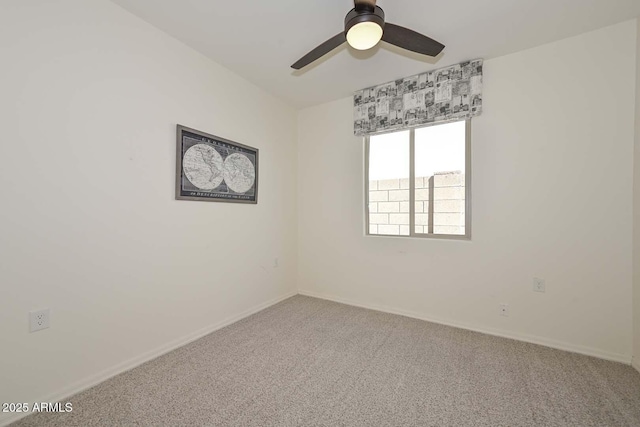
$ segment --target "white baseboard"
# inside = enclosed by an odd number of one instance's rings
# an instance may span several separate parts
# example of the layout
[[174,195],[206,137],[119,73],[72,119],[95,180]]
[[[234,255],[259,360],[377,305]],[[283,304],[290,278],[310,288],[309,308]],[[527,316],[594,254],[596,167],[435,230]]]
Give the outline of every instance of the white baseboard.
[[[47,396],[32,400],[35,402],[62,402],[74,395],[144,363],[185,345],[213,332],[276,304],[297,294],[298,293],[294,291],[263,303],[253,307],[237,315],[228,318],[183,337],[170,342],[153,350],[149,351],[68,386],[53,393]],[[4,419],[0,419],[0,426],[5,426],[29,415],[29,413],[16,413]]]
[[640,371],[640,355],[638,356],[634,356],[632,359],[632,365],[639,373]]
[[[306,290],[299,290],[298,294],[332,301],[349,305],[417,319],[439,324],[468,330],[540,345],[557,349],[622,363],[629,365],[631,364],[631,357],[627,355],[613,353],[598,349],[567,343],[532,335],[515,333],[492,328],[483,327],[479,327],[463,323],[430,317],[414,312],[390,307],[371,304],[361,303],[348,299]],[[636,368],[640,371],[636,362]]]

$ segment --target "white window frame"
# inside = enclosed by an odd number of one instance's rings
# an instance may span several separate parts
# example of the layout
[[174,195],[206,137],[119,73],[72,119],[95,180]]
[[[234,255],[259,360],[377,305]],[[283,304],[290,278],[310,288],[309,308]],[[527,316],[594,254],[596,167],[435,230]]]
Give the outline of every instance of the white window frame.
[[[370,136],[364,137],[365,168],[365,192],[364,204],[365,220],[365,235],[375,237],[425,238],[438,239],[461,240],[471,241],[471,170],[471,119],[467,119],[465,126],[465,235],[417,233],[415,231],[415,128],[410,128],[410,171],[409,184],[410,200],[409,202],[410,210],[409,214],[410,218],[410,235],[398,235],[370,234],[369,216],[369,170]],[[388,133],[400,132],[404,130],[396,130]]]

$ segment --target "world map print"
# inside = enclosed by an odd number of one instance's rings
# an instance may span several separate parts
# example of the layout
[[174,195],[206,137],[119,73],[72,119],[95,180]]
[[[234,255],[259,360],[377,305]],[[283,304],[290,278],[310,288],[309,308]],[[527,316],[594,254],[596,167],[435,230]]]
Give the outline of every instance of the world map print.
[[214,148],[204,144],[197,144],[188,149],[185,153],[183,161],[183,167],[186,176],[193,185],[202,190],[212,190],[218,187],[224,180],[229,188],[236,193],[244,193],[250,190],[255,181],[255,168],[247,156],[239,153],[230,154],[223,162],[221,155]]
[[178,152],[178,163],[179,167],[176,194],[177,199],[221,201],[233,201],[249,203],[257,203],[257,160],[258,150],[205,134],[200,134],[196,131],[179,127]]

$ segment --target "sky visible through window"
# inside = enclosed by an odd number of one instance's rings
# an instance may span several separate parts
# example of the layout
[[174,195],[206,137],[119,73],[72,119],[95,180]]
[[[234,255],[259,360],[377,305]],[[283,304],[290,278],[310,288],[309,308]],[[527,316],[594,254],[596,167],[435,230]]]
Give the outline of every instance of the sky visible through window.
[[[431,176],[436,172],[465,171],[465,139],[466,125],[465,121],[451,123],[415,129],[415,153],[416,163],[415,177],[421,177]],[[376,180],[409,178],[409,164],[410,160],[409,139],[409,131],[402,131],[370,137],[369,168],[369,180]]]

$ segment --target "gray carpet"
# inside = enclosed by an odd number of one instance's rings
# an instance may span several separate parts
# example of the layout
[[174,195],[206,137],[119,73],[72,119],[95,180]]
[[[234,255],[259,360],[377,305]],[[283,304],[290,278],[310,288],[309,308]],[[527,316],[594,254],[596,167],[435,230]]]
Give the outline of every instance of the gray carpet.
[[73,412],[65,414],[34,414],[14,424],[18,426],[550,426],[640,426],[640,374],[628,366],[539,346],[307,297],[296,296],[72,397]]

